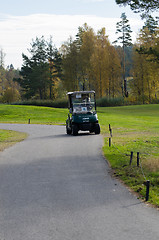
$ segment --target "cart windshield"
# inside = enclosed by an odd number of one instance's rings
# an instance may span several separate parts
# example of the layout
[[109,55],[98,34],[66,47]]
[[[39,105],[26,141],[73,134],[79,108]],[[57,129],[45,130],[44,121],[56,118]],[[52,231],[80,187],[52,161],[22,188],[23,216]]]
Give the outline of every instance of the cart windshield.
[[94,93],[84,93],[86,94],[81,93],[77,93],[73,95],[72,94],[72,98],[73,112],[76,113],[80,113],[95,112],[95,98]]

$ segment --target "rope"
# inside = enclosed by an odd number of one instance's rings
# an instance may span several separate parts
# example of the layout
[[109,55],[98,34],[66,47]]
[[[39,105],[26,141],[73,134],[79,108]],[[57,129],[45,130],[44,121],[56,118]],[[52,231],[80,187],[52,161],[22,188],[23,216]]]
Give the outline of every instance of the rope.
[[116,148],[114,144],[112,144],[113,147],[119,151],[122,155],[126,156],[130,156],[131,155],[127,154],[122,153],[117,147]]
[[[147,180],[145,174],[143,170],[142,164],[140,158],[139,161],[139,166],[141,170],[143,176],[145,180],[146,182]],[[119,152],[123,155],[125,156],[129,156],[130,158],[131,154],[129,155],[130,154],[125,154],[118,149],[114,144],[111,145]],[[110,138],[111,137],[112,139],[112,129],[109,123]]]
[[139,165],[141,169],[141,171],[145,180],[147,181],[146,177],[144,173],[143,168],[140,160],[140,165]]

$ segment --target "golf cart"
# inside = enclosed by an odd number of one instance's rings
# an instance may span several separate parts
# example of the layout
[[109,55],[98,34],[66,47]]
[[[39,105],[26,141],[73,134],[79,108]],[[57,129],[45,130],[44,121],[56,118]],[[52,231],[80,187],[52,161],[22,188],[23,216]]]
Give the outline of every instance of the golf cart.
[[95,91],[78,91],[74,92],[67,92],[69,104],[68,106],[69,110],[68,118],[66,121],[66,133],[69,134],[78,135],[78,130],[84,131],[88,131],[91,133],[100,134],[100,124],[99,126],[96,110]]

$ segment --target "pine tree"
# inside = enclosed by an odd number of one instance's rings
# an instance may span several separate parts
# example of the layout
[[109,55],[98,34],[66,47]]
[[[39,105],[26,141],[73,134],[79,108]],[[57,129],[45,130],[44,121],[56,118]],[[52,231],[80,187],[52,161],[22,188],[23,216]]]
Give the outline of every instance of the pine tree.
[[116,3],[120,5],[129,5],[132,10],[136,13],[140,12],[144,14],[140,15],[143,17],[148,17],[146,16],[150,13],[148,12],[157,11],[159,8],[159,1],[157,0],[116,0]]
[[23,65],[21,69],[20,73],[22,77],[19,80],[20,85],[25,89],[25,97],[29,98],[36,95],[40,97],[40,99],[45,99],[46,97],[46,90],[48,83],[49,73],[49,69],[47,59],[46,46],[47,48],[46,42],[43,36],[40,38],[36,37],[36,39],[32,41],[31,46],[32,47],[28,50],[31,55],[30,59],[29,57],[28,57],[24,54],[22,54],[23,60]]
[[116,34],[120,34],[116,41],[113,42],[115,43],[119,42],[118,43],[122,44],[123,52],[122,60],[123,76],[123,80],[121,85],[122,89],[122,94],[127,97],[128,95],[126,84],[125,71],[125,48],[132,45],[131,33],[132,33],[129,23],[129,21],[125,13],[122,13],[121,17],[121,21],[116,23]]
[[[37,38],[31,42],[31,47],[29,50],[31,57],[29,57],[24,54],[22,54],[23,60],[23,65],[20,72],[21,77],[15,80],[20,83],[20,85],[23,89],[24,93],[24,97],[28,98],[35,97],[42,99],[44,99],[48,98],[48,92],[49,94],[49,98],[53,98],[51,97],[56,95],[54,93],[55,89],[51,86],[55,85],[55,74],[57,78],[58,73],[61,71],[59,60],[57,64],[57,49],[52,46],[52,39],[48,42],[45,40],[43,36],[41,38]],[[55,65],[58,64],[58,66]]]
[[156,32],[156,31],[158,27],[158,19],[156,18],[157,19],[154,18],[150,15],[149,15],[145,22],[145,26],[144,24],[143,29],[148,28],[148,29],[152,35],[153,34]]

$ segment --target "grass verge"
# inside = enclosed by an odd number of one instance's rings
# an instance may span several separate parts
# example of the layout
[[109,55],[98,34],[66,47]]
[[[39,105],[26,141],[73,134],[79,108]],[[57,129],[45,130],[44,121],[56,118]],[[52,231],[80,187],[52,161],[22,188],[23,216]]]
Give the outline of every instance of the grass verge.
[[28,134],[19,132],[8,130],[1,130],[0,128],[0,151],[3,151],[4,149],[9,147],[23,140],[28,136],[26,135]]
[[[145,199],[146,194],[146,190],[145,181],[150,180],[150,189],[149,202],[159,207],[159,139],[159,105],[146,105],[142,106],[130,106],[110,108],[105,108],[99,109],[99,119],[101,123],[102,127],[102,131],[105,135],[105,143],[103,149],[105,156],[108,160],[114,170],[116,176],[123,180],[129,187],[139,194],[141,198]],[[113,136],[111,142],[112,142],[111,147],[109,147],[108,140],[110,136],[109,131],[109,124],[111,125]],[[140,165],[141,166],[137,167],[137,152],[141,153],[140,154]],[[131,150],[133,153],[133,159],[130,167],[130,158]]]

